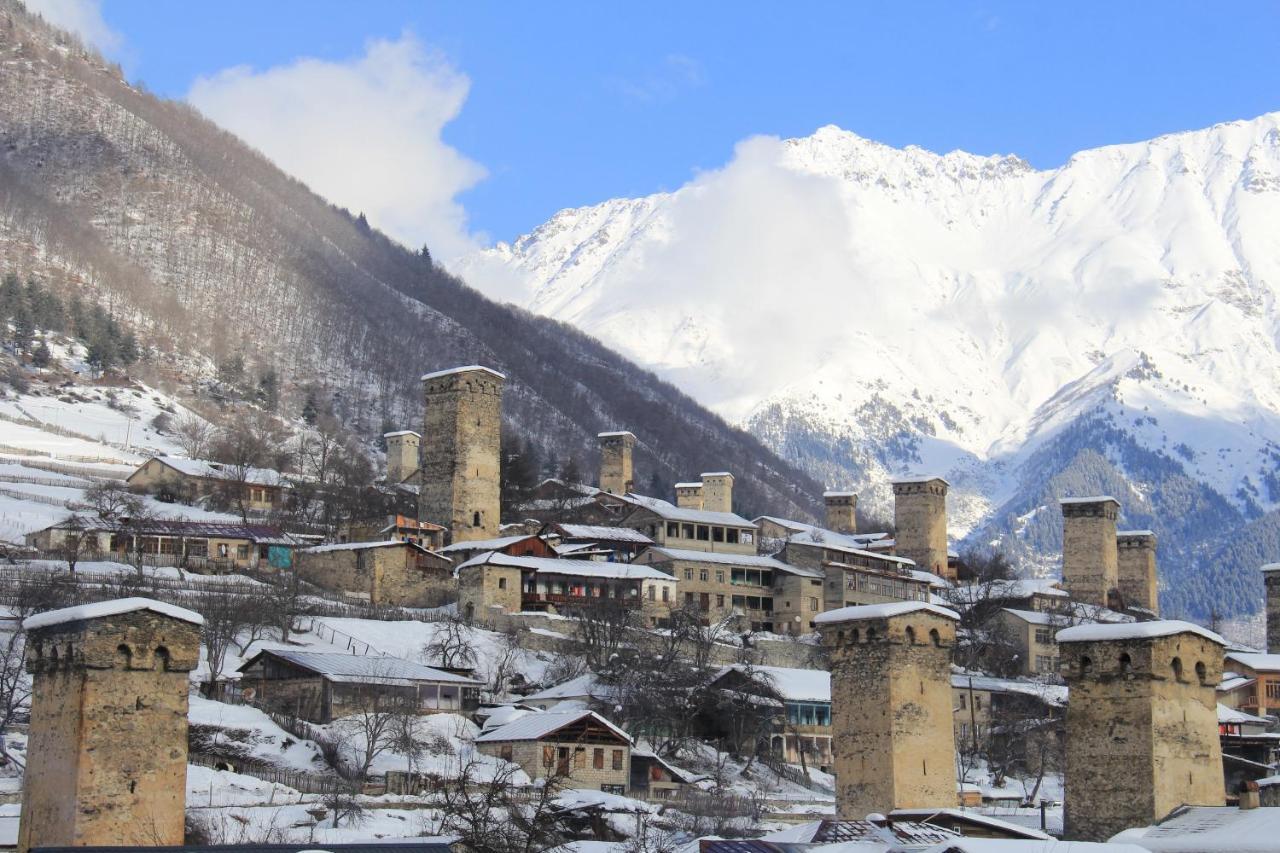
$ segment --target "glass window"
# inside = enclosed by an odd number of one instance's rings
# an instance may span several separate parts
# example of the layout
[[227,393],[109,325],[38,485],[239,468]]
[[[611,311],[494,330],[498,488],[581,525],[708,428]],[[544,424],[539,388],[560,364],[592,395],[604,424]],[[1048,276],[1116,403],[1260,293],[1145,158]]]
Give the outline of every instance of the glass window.
[[703,582],[708,581],[708,569],[699,569],[699,580]]
[[717,594],[716,598],[717,600],[717,607],[722,608],[725,606],[725,596],[721,594]]
[[726,529],[726,542],[735,544],[739,542],[739,530],[732,528]]
[[664,603],[669,601],[669,587],[663,586],[661,594],[661,599]]
[[700,541],[709,541],[710,536],[709,533],[709,527],[706,525],[698,525],[697,530],[697,539]]
[[724,583],[725,579],[725,574],[723,570],[716,570],[716,582],[722,584]]
[[684,575],[686,580],[693,580],[693,570],[690,568],[686,568],[684,571]]
[[694,539],[694,525],[686,523],[682,525],[682,538],[689,539]]
[[712,528],[712,540],[716,542],[723,542],[725,538],[725,529],[717,526]]
[[679,525],[674,522],[666,522],[666,534],[668,537],[679,538]]

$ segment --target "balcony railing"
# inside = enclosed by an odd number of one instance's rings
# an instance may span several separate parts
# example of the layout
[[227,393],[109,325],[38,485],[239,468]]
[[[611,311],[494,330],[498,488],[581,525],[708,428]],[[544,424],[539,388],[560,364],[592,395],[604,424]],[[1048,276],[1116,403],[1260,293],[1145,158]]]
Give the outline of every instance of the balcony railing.
[[628,608],[637,608],[641,606],[642,600],[638,597],[619,598],[598,596],[577,596],[564,594],[523,592],[522,597],[522,606],[527,606],[531,604],[548,604],[560,606],[593,607],[611,604]]

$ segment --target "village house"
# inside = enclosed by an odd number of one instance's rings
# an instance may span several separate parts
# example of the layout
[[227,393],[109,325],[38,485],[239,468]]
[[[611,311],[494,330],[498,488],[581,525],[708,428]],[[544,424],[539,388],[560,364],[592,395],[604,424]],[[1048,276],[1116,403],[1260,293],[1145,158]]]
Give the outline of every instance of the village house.
[[810,623],[820,610],[822,574],[818,571],[789,565],[773,558],[743,553],[714,553],[654,545],[637,557],[636,563],[659,568],[680,583],[681,599],[678,606],[694,608],[709,622],[736,617],[755,631],[773,631],[783,625],[800,627],[793,633],[807,633],[811,628]]
[[[1067,691],[1065,686],[1027,679],[1000,678],[974,673],[955,672],[951,677],[953,705],[954,736],[957,744],[964,745],[987,737],[994,722],[1002,719],[1025,718],[1030,715],[1061,720],[1067,700]],[[1060,724],[1053,727],[1055,733],[1061,728]]]
[[[544,526],[540,532],[540,537],[558,542],[557,549],[567,546],[593,546],[593,549],[611,554],[610,559],[628,563],[643,549],[653,544],[653,540],[638,530],[627,527],[563,523],[553,523]],[[581,548],[575,548],[567,553],[581,553]]]
[[642,797],[652,800],[667,800],[677,795],[685,788],[707,778],[684,770],[673,765],[651,750],[637,745],[632,747],[630,759],[631,765],[629,788],[632,797]]
[[[285,476],[271,469],[235,466],[212,461],[163,456],[156,456],[144,463],[127,478],[126,482],[131,488],[151,494],[164,501],[190,504],[216,494],[226,495],[228,502],[243,500],[248,511],[266,513],[282,507],[291,486]],[[242,489],[242,495],[235,494]]]
[[1273,725],[1272,718],[1256,716],[1218,703],[1217,708],[1220,740],[1223,758],[1224,779],[1228,800],[1232,799],[1250,782],[1256,782],[1274,775],[1280,755],[1280,733],[1270,731]]
[[400,607],[436,607],[455,600],[457,588],[451,560],[439,553],[402,540],[387,540],[379,542],[360,542],[323,545],[298,551],[296,569],[298,576],[321,587],[364,599],[373,605]]
[[46,556],[57,558],[65,554],[70,543],[79,539],[78,559],[111,559],[126,562],[140,552],[146,565],[176,566],[198,572],[221,573],[244,569],[285,569],[293,565],[295,552],[314,543],[316,538],[284,533],[277,528],[265,525],[150,519],[146,520],[112,519],[83,515],[26,535],[26,543]]
[[1267,654],[1230,651],[1226,653],[1225,667],[1252,683],[1248,685],[1237,685],[1234,692],[1239,692],[1242,696],[1233,707],[1254,715],[1280,715],[1280,654]]
[[472,616],[489,612],[494,606],[508,612],[545,612],[567,614],[608,605],[636,610],[649,628],[665,624],[668,612],[676,603],[676,580],[668,574],[647,566],[623,563],[514,556],[491,552],[472,559],[458,568],[459,604],[463,612]]
[[498,553],[510,556],[555,557],[555,551],[547,541],[536,534],[523,533],[480,540],[455,542],[440,549],[438,551],[453,560],[457,566],[484,554],[491,553]]
[[802,669],[767,666],[730,665],[723,668],[714,676],[711,683],[718,688],[745,693],[761,689],[773,694],[782,702],[768,737],[767,747],[770,753],[789,764],[802,764],[802,759],[807,766],[828,772],[833,762],[831,688],[830,674],[824,670]]
[[870,551],[858,546],[855,539],[831,532],[801,531],[788,538],[776,556],[788,564],[820,570],[823,575],[823,611],[849,606],[886,603],[897,601],[929,601],[931,590],[948,588],[950,584],[939,576],[917,569],[911,559]]
[[730,511],[713,510],[677,506],[661,499],[630,494],[626,499],[631,506],[630,511],[624,514],[618,524],[641,531],[658,545],[669,548],[725,554],[755,554],[757,550],[756,528],[753,523]]
[[417,544],[429,550],[438,550],[443,547],[446,530],[443,526],[427,521],[423,521],[401,514],[393,514],[364,521],[353,521],[342,526],[339,530],[338,539],[339,543],[384,541],[393,539]]
[[597,789],[607,793],[624,794],[629,790],[632,740],[624,731],[591,710],[552,711],[529,714],[481,733],[474,741],[479,752],[519,765],[532,780],[560,776],[569,787]]
[[571,706],[576,709],[589,707],[596,704],[615,703],[620,696],[617,688],[602,681],[593,673],[589,672],[569,680],[523,697],[520,703],[542,710],[550,710],[565,706]]
[[1015,579],[1002,579],[973,584],[965,598],[971,601],[992,604],[1019,610],[1042,611],[1047,612],[1062,611],[1070,607],[1071,601],[1069,593],[1061,587],[1059,580],[1051,578],[1019,578]]
[[1011,642],[1016,650],[1018,664],[1021,674],[1029,676],[1056,677],[1059,669],[1058,647],[1055,638],[1056,631],[1071,625],[1071,620],[1064,615],[1045,611],[1034,611],[1004,608],[996,616],[995,623],[1006,639]]
[[256,654],[239,668],[242,695],[256,706],[321,724],[370,709],[405,710],[420,714],[443,713],[471,714],[477,707],[483,682],[395,657],[286,649],[267,649]]

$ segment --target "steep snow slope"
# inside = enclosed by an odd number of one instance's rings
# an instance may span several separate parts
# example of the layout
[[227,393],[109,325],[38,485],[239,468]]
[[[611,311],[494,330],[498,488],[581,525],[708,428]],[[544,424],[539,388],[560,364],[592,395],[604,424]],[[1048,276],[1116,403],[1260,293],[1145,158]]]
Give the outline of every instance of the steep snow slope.
[[[573,323],[668,378],[833,486],[858,485],[872,504],[888,505],[883,483],[891,473],[925,469],[950,475],[956,486],[952,532],[963,536],[1028,498],[1027,487],[1060,472],[1027,469],[1026,461],[1082,419],[1106,421],[1137,449],[1157,454],[1209,493],[1223,497],[1242,522],[1279,506],[1275,439],[1280,438],[1280,363],[1275,302],[1280,280],[1280,113],[1257,119],[1078,153],[1059,169],[1039,172],[1018,158],[894,149],[829,126],[802,140],[747,140],[724,169],[700,176],[675,192],[562,212],[528,235],[461,262],[470,281],[526,307]],[[1131,483],[1123,453],[1098,445],[1096,449]],[[1191,548],[1200,532],[1165,544],[1172,550]],[[1012,535],[1011,527],[988,528],[983,536]]]

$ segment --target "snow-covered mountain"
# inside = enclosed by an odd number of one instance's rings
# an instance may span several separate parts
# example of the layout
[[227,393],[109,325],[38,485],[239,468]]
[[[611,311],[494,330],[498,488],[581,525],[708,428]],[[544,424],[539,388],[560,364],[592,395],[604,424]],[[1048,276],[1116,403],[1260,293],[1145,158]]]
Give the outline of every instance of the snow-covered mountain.
[[[867,501],[887,508],[886,479],[905,470],[943,473],[954,483],[953,534],[1025,547],[1023,557],[1050,563],[1056,546],[1057,493],[1105,487],[1121,491],[1127,520],[1161,532],[1168,601],[1189,613],[1250,610],[1258,589],[1249,561],[1280,542],[1269,513],[1280,507],[1280,364],[1276,302],[1280,287],[1280,112],[1260,118],[1078,153],[1059,169],[1038,171],[1019,158],[895,149],[829,126],[804,139],[755,138],[740,144],[731,163],[672,192],[563,211],[529,234],[458,263],[470,283],[533,311],[568,321],[675,383],[834,487],[858,486]],[[1194,595],[1184,582],[1252,534],[1257,538],[1207,591]]]

